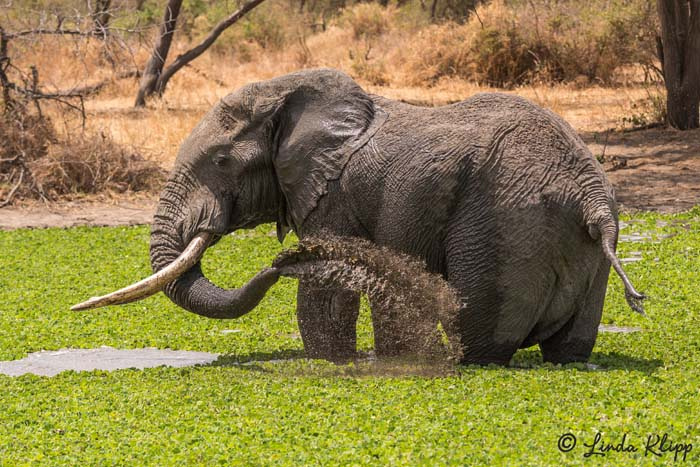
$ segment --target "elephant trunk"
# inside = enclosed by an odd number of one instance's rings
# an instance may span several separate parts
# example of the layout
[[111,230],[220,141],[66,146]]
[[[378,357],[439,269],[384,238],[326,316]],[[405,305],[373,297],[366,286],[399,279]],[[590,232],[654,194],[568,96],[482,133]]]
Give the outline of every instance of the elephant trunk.
[[201,271],[200,259],[216,235],[206,232],[198,232],[186,246],[172,219],[179,209],[175,206],[161,200],[151,234],[151,263],[154,274],[139,282],[102,297],[94,297],[87,301],[72,307],[73,310],[81,310],[110,305],[127,303],[145,298],[162,290],[176,304],[187,310],[206,317],[223,319],[240,317],[255,308],[270,287],[275,284],[279,277],[277,268],[266,268],[260,272],[241,288],[228,290],[220,288],[210,282]]
[[[199,260],[182,275],[166,285],[163,291],[174,303],[189,311],[209,318],[226,319],[239,317],[251,311],[262,299],[269,288],[277,282],[279,275],[275,268],[267,268],[260,272],[241,288],[228,290],[220,288],[209,281],[202,272]],[[152,269],[157,273],[178,258],[184,245],[181,233],[176,230],[171,218],[171,214],[183,214],[172,211],[179,209],[174,206],[162,206],[169,203],[162,201],[151,232],[151,246],[150,250]]]
[[241,288],[228,290],[220,288],[209,281],[203,274],[199,262],[182,276],[165,287],[164,292],[171,300],[184,309],[209,318],[226,319],[237,318],[253,310],[262,299],[269,288],[276,283],[279,277],[278,271],[272,268],[267,268],[260,272]]

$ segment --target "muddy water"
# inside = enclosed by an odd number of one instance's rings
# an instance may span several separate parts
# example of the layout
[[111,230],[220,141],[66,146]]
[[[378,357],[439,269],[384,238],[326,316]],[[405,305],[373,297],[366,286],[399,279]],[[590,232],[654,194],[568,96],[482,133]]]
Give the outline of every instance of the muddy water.
[[[621,232],[619,235],[619,241],[627,243],[648,243],[657,244],[676,235],[675,233],[662,233],[656,230],[644,230],[640,228],[634,229],[636,227],[640,227],[643,221],[633,220],[626,221],[619,221],[619,227]],[[639,251],[630,251],[627,257],[620,257],[621,264],[643,261],[643,254]],[[656,228],[660,229],[669,225],[669,223],[664,221],[657,221]],[[677,222],[672,221],[671,225],[677,225],[683,228],[688,228],[687,224],[679,221]]]
[[18,360],[0,362],[0,374],[11,376],[18,376],[29,373],[42,376],[53,376],[64,371],[71,371],[114,370],[132,368],[142,369],[162,366],[181,367],[212,363],[218,358],[218,354],[203,352],[166,350],[153,348],[133,349],[117,349],[109,347],[103,347],[95,349],[65,349],[54,351],[41,351],[33,353],[22,359]]
[[614,325],[600,324],[599,327],[599,332],[606,333],[617,333],[626,334],[630,333],[641,332],[642,328],[630,326],[618,326]]
[[323,287],[348,289],[366,294],[372,306],[372,319],[375,332],[375,351],[380,358],[402,356],[412,357],[450,366],[461,359],[461,346],[456,322],[459,310],[459,301],[454,291],[440,275],[427,272],[422,262],[410,257],[376,245],[366,240],[325,235],[322,237],[303,239],[295,249],[282,252],[273,263],[286,276],[313,281]]

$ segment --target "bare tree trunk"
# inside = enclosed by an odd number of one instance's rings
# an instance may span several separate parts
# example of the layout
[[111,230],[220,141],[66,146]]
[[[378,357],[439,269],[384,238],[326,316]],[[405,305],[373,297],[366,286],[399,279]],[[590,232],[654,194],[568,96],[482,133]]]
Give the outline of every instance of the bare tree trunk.
[[92,14],[91,14],[94,26],[94,30],[95,34],[106,38],[108,34],[108,28],[111,17],[110,8],[111,4],[111,0],[96,0]]
[[435,21],[436,11],[437,4],[437,0],[432,0],[431,8],[430,11],[430,15],[431,21]]
[[144,70],[135,103],[135,107],[141,107],[145,105],[145,100],[154,93],[172,42],[177,19],[180,11],[182,0],[168,0],[168,4],[165,9],[163,22],[160,29],[158,38],[155,45],[153,53]]
[[5,113],[9,113],[14,107],[14,101],[10,94],[10,90],[11,84],[5,70],[10,66],[10,59],[8,55],[7,46],[8,41],[7,36],[3,28],[0,26],[0,87],[2,87],[2,97]]
[[662,67],[667,94],[667,113],[669,124],[675,128],[682,130],[700,128],[700,0],[657,0],[657,5],[661,26],[659,57],[662,63]]
[[217,24],[205,39],[196,46],[177,57],[162,73],[158,79],[154,90],[161,96],[164,92],[168,82],[173,75],[183,67],[207,50],[225,30],[242,18],[246,14],[266,0],[250,0],[228,17]]

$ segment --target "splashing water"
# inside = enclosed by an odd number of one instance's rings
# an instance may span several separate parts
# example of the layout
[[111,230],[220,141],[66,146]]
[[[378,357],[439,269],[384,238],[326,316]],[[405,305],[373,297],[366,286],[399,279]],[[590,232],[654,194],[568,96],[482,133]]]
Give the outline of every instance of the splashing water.
[[282,252],[274,261],[273,266],[280,269],[282,275],[304,280],[311,280],[323,287],[347,289],[366,294],[372,307],[372,319],[376,337],[380,332],[383,338],[374,348],[378,357],[417,359],[435,364],[443,364],[451,367],[460,361],[462,354],[459,334],[456,325],[459,308],[459,301],[455,292],[441,276],[427,271],[423,262],[411,257],[358,238],[323,235],[323,237],[311,237],[303,239],[296,248]]

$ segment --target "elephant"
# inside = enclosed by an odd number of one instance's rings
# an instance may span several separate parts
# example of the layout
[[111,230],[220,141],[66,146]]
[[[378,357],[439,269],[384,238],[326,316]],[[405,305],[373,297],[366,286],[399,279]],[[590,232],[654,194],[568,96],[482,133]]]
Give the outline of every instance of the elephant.
[[[232,231],[275,221],[280,243],[291,229],[302,239],[325,231],[339,237],[358,237],[422,260],[430,272],[441,275],[457,292],[460,302],[457,324],[463,350],[462,363],[507,365],[517,349],[539,344],[544,361],[556,363],[587,361],[596,341],[611,265],[623,282],[629,307],[643,314],[642,301],[646,296],[636,291],[617,258],[618,214],[613,190],[602,168],[573,129],[560,117],[523,98],[501,93],[480,93],[455,104],[434,108],[416,106],[367,93],[345,73],[327,68],[301,71],[244,86],[218,101],[181,145],[171,174],[161,194],[151,231],[150,256],[154,275],[120,291],[75,306],[75,310],[135,300],[161,290],[180,307],[208,318],[233,319],[251,311],[283,272],[274,267],[263,269],[239,289],[225,290],[213,285],[202,273],[199,261],[207,248]],[[333,359],[354,356],[360,293],[343,288],[321,287],[312,280],[300,280],[297,288],[297,320],[308,357]],[[387,337],[375,328],[375,347],[384,348]]]

